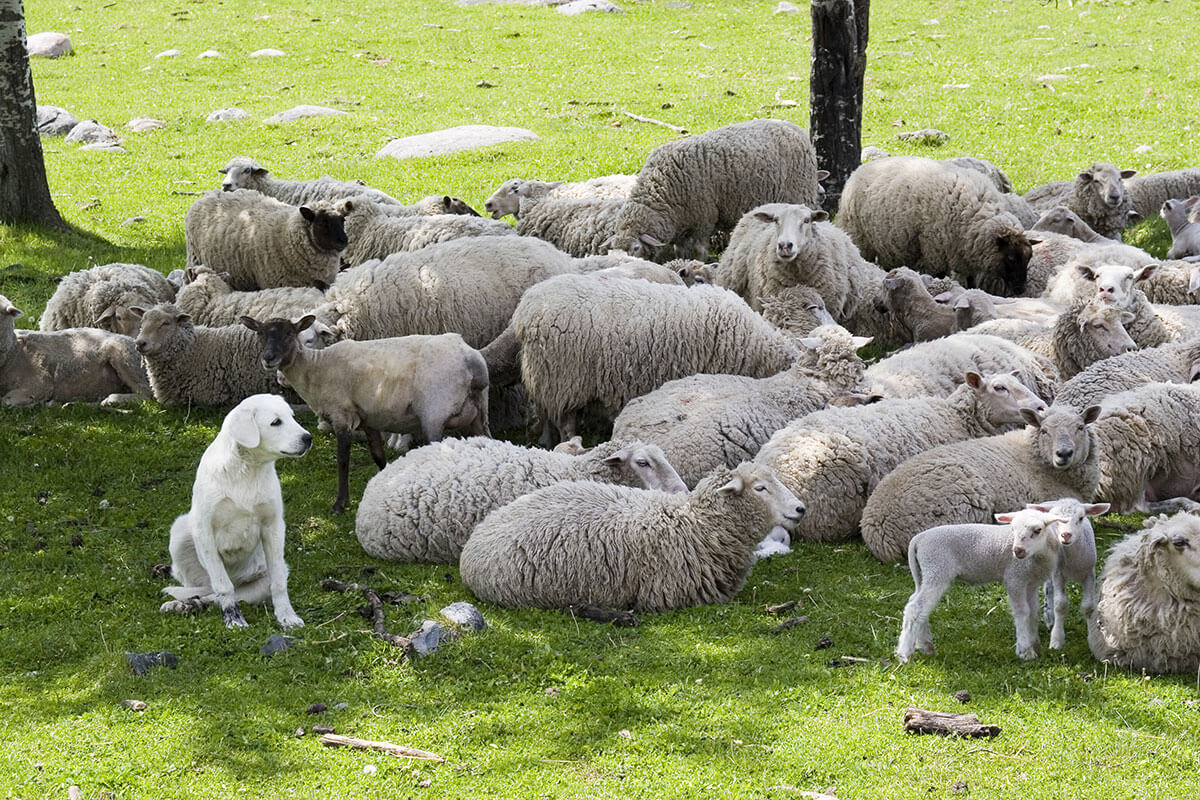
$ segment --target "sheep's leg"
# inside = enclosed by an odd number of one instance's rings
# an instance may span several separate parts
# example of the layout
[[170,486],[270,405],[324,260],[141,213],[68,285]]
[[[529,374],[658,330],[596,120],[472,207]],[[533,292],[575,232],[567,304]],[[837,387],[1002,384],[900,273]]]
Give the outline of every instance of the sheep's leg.
[[366,437],[370,453],[378,468],[381,470],[385,467],[387,463],[380,431],[378,429],[362,426],[361,429],[364,433]]
[[1046,598],[1047,612],[1053,617],[1051,625],[1051,632],[1049,645],[1051,649],[1063,649],[1065,642],[1065,621],[1069,599],[1065,589],[1065,581],[1061,569],[1056,567],[1047,582],[1051,589]]
[[1016,652],[1019,658],[1027,660],[1035,658],[1039,647],[1037,623],[1037,596],[1038,582],[1028,584],[1022,583],[1006,587],[1016,635]]
[[1089,570],[1083,577],[1081,581],[1082,590],[1081,595],[1081,609],[1085,619],[1088,639],[1091,643],[1098,635],[1098,624],[1095,589],[1095,571]]
[[332,513],[339,514],[343,512],[347,506],[349,493],[348,484],[349,460],[352,437],[350,430],[338,430],[336,434],[337,444],[337,461],[338,483],[337,497],[332,508]]
[[1043,585],[1044,600],[1043,609],[1043,621],[1048,629],[1052,629],[1055,621],[1055,611],[1053,578],[1049,577]]
[[917,649],[924,653],[933,655],[936,651],[929,623],[931,613],[951,583],[943,581],[931,580],[931,576],[925,576],[920,587],[910,597],[905,607],[900,639],[896,651],[897,656],[903,663]]

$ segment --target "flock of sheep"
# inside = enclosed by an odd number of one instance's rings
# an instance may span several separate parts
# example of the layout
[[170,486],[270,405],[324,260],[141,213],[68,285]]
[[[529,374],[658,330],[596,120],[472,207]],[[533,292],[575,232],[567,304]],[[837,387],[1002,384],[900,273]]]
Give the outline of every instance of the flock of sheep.
[[[447,194],[408,205],[356,181],[276,179],[249,157],[222,167],[223,186],[197,199],[185,219],[187,265],[169,277],[137,264],[108,264],[64,276],[34,331],[15,330],[16,307],[0,296],[0,399],[6,405],[145,397],[166,404],[229,407],[251,394],[270,391],[307,404],[338,437],[338,513],[347,507],[350,442],[361,431],[379,468],[357,506],[356,535],[368,554],[390,560],[460,564],[463,581],[479,598],[507,606],[553,608],[579,603],[652,611],[726,601],[742,588],[764,540],[838,541],[859,535],[881,561],[908,559],[917,588],[905,609],[897,656],[933,649],[928,614],[954,579],[1006,582],[1021,658],[1037,655],[1037,589],[1046,584],[1050,647],[1063,647],[1064,580],[1080,581],[1090,648],[1097,658],[1148,671],[1187,671],[1200,665],[1200,517],[1188,511],[1200,476],[1200,263],[1200,168],[1140,177],[1102,162],[1019,196],[999,167],[981,160],[875,156],[850,175],[834,222],[820,208],[823,178],[806,131],[791,122],[765,119],[731,125],[655,148],[637,176],[606,176],[576,183],[513,179],[484,203],[489,219]],[[1155,510],[1177,496],[1185,512],[1148,519],[1146,529],[1118,544],[1095,581],[1096,547],[1088,517],[1112,510]],[[1123,227],[1157,212],[1167,220],[1174,240],[1166,262],[1119,241]],[[528,424],[541,434],[541,449],[490,439],[490,433]],[[387,463],[383,434],[411,434],[425,444]],[[858,354],[871,341],[892,353],[868,365]],[[608,441],[584,449],[580,434]]]

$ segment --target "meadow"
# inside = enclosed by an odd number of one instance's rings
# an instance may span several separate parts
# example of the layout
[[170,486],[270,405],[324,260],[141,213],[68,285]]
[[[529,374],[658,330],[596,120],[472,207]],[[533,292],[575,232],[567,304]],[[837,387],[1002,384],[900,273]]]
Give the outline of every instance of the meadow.
[[[121,412],[82,406],[0,411],[0,798],[65,798],[73,785],[84,798],[350,797],[497,798],[791,798],[824,791],[842,798],[1183,798],[1200,794],[1200,675],[1144,677],[1096,663],[1074,609],[1065,651],[1019,661],[1002,586],[955,587],[932,617],[940,652],[898,667],[892,654],[911,580],[906,566],[877,563],[860,542],[804,546],[758,565],[734,603],[642,617],[640,626],[624,629],[547,612],[480,607],[490,627],[413,661],[373,635],[359,596],[320,589],[326,577],[416,596],[386,610],[388,631],[406,635],[450,602],[473,599],[453,566],[394,565],[368,558],[355,540],[353,509],[333,517],[334,444],[325,433],[303,459],[281,462],[293,604],[306,622],[291,649],[266,657],[259,650],[278,629],[268,609],[247,608],[248,630],[226,631],[217,612],[186,617],[159,615],[170,520],[186,510],[197,459],[220,425],[222,411],[141,404]],[[89,152],[55,138],[42,140],[52,196],[72,231],[0,226],[0,291],[27,313],[17,324],[34,328],[58,276],[99,263],[136,262],[167,272],[184,264],[183,216],[199,192],[219,186],[218,169],[235,155],[252,155],[280,178],[358,178],[408,202],[433,192],[460,195],[476,207],[507,177],[577,178],[638,170],[648,151],[677,135],[625,112],[699,131],[764,115],[807,123],[810,35],[807,3],[798,14],[774,14],[775,0],[618,1],[625,12],[567,17],[547,8],[424,0],[309,3],[292,0],[26,0],[26,30],[67,32],[75,54],[32,63],[37,100],[107,124],[121,134],[126,154]],[[1001,165],[1021,192],[1103,160],[1144,173],[1200,165],[1200,80],[1193,61],[1196,0],[1101,2],[876,0],[872,5],[862,142],[896,153],[980,156]],[[428,159],[375,159],[389,139],[464,124],[518,125],[541,138]],[[1003,731],[986,741],[908,735],[900,729],[905,707],[972,712]],[[312,726],[438,752],[443,764],[321,746]],[[303,103],[330,106],[347,115],[266,126],[265,117]],[[134,675],[125,653],[173,652],[179,665]],[[1126,237],[1161,255],[1167,241],[1162,221],[1148,220]],[[937,150],[898,140],[895,134],[931,126],[951,135]],[[1104,552],[1138,520],[1111,516],[1097,534]],[[356,449],[350,487],[356,499],[376,468]],[[793,600],[803,621],[784,630],[765,606]],[[236,105],[251,115],[242,122],[205,123],[209,112]],[[123,126],[140,115],[163,120],[165,128],[138,135]],[[286,52],[280,58],[249,58],[267,46]]]

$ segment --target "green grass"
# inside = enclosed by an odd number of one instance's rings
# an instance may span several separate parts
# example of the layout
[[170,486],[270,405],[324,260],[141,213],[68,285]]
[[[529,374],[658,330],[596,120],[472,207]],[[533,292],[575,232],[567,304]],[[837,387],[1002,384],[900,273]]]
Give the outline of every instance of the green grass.
[[[406,634],[448,602],[471,599],[454,568],[385,564],[364,555],[354,538],[352,514],[332,517],[334,447],[326,434],[304,459],[282,463],[293,603],[306,621],[295,648],[266,659],[258,650],[277,629],[268,610],[248,608],[249,631],[226,631],[216,613],[170,618],[157,613],[170,520],[185,509],[198,456],[219,427],[221,412],[166,410],[145,403],[126,414],[83,407],[0,411],[0,797],[61,798],[75,784],[90,798],[339,797],[791,797],[832,787],[840,798],[951,797],[959,780],[978,798],[1177,798],[1197,795],[1200,734],[1197,675],[1142,678],[1092,661],[1075,611],[1065,652],[1019,662],[1001,586],[952,589],[932,618],[940,653],[899,669],[890,660],[911,581],[904,567],[878,564],[860,544],[810,546],[758,566],[735,603],[644,617],[639,628],[617,629],[556,614],[482,608],[491,626],[423,660],[403,663],[358,614],[359,598],[319,590],[325,576],[420,594],[419,603],[387,609],[389,630]],[[772,15],[776,2],[625,2],[626,14],[574,17],[522,6],[456,6],[448,0],[319,4],[207,0],[175,3],[27,0],[27,29],[68,32],[77,54],[33,64],[37,98],[121,130],[128,155],[89,153],[55,139],[43,141],[53,197],[74,232],[0,228],[0,291],[28,313],[21,323],[33,327],[59,275],[93,264],[128,260],[166,271],[183,265],[183,217],[196,193],[219,184],[216,170],[235,154],[253,155],[280,177],[360,178],[405,200],[450,191],[477,206],[509,176],[579,178],[638,169],[647,152],[675,134],[625,117],[625,110],[700,131],[765,114],[807,123],[809,15]],[[863,141],[897,153],[970,154],[994,160],[1021,191],[1103,159],[1147,173],[1199,164],[1200,80],[1194,66],[1194,2],[876,2],[873,6]],[[372,157],[391,138],[467,123],[523,126],[543,138],[444,157],[401,161]],[[903,735],[899,727],[905,706],[957,711],[959,689],[971,691],[967,709],[1004,730],[998,739],[979,742]],[[447,758],[441,765],[321,747],[309,729],[319,721],[349,734],[432,750]],[[343,108],[347,116],[266,127],[261,119],[302,102]],[[133,676],[123,653],[173,651],[180,666]],[[792,599],[810,620],[777,635],[763,605]],[[934,151],[895,140],[897,131],[942,128],[952,139]],[[206,125],[208,112],[235,104],[251,112],[251,121]],[[1137,244],[1165,250],[1162,223],[1150,222],[1133,234]],[[122,130],[132,116],[157,116],[168,128],[143,135]],[[354,451],[353,497],[375,471],[362,449]],[[304,710],[317,701],[345,708],[312,718]],[[250,51],[281,48],[286,58],[250,60]],[[118,705],[131,697],[148,703],[141,714]],[[1103,550],[1121,534],[1101,529]],[[226,58],[197,60],[210,47]]]

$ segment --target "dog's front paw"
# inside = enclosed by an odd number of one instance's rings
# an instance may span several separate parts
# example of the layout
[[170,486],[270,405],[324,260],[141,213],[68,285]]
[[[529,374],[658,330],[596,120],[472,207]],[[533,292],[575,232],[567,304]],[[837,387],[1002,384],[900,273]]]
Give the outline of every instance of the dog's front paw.
[[304,626],[304,622],[299,616],[294,613],[282,615],[277,618],[280,625],[283,629],[288,629],[302,627]]
[[222,609],[223,620],[227,628],[247,628],[248,624],[238,606],[236,604]]

